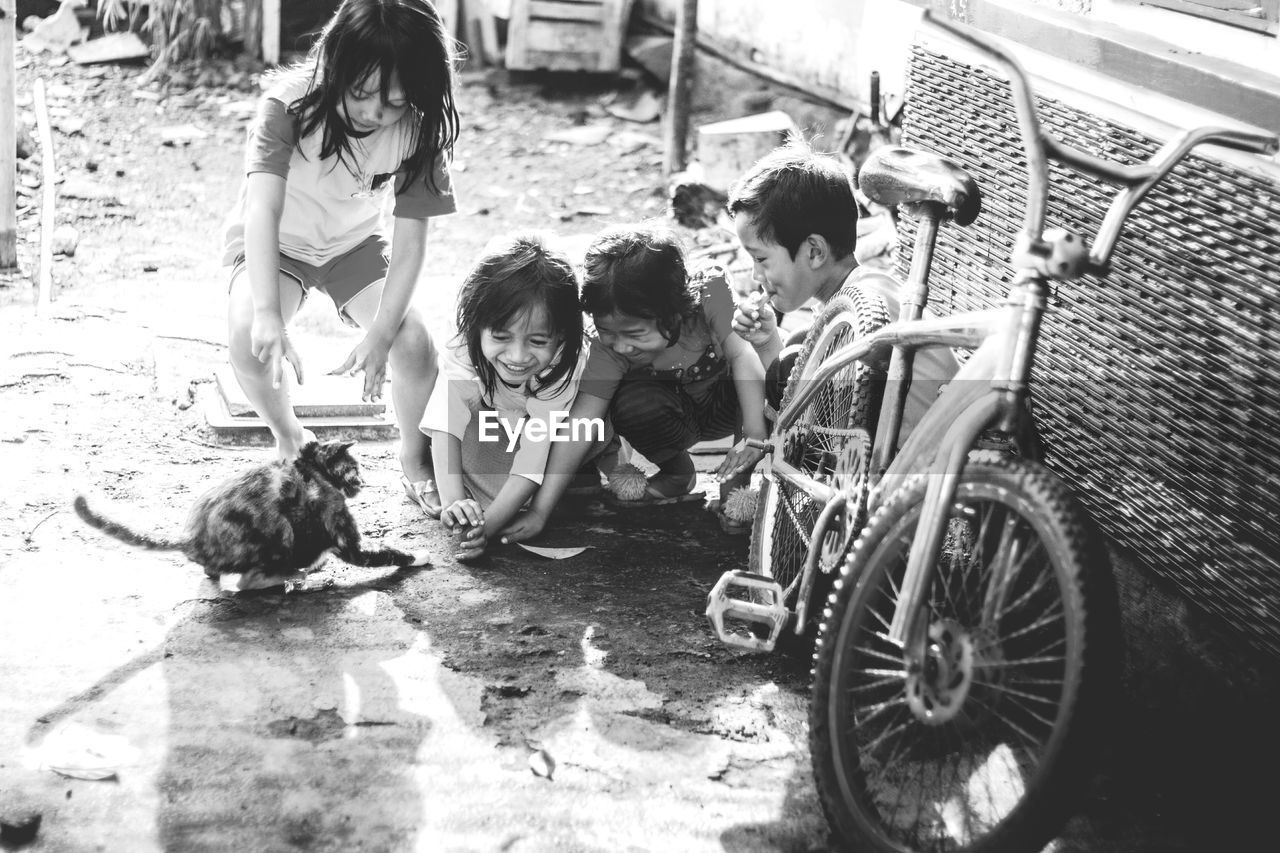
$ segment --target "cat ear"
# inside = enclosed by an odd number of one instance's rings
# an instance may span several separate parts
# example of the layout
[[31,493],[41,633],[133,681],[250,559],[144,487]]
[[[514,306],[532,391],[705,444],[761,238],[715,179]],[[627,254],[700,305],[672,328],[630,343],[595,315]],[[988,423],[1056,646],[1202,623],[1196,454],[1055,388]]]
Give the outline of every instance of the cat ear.
[[349,452],[355,445],[354,441],[339,442],[335,448],[335,452]]

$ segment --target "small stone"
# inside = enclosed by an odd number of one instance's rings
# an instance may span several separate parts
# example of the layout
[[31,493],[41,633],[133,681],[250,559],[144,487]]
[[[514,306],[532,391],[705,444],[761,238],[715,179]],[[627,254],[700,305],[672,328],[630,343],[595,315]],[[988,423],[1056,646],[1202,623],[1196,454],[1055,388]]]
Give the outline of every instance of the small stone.
[[6,806],[0,814],[0,840],[6,844],[16,846],[30,843],[35,837],[38,832],[42,819],[42,814],[39,810],[24,804],[17,804],[12,806]]
[[77,229],[68,224],[63,224],[56,227],[52,236],[52,252],[56,255],[64,255],[68,257],[74,257],[78,245],[79,235]]

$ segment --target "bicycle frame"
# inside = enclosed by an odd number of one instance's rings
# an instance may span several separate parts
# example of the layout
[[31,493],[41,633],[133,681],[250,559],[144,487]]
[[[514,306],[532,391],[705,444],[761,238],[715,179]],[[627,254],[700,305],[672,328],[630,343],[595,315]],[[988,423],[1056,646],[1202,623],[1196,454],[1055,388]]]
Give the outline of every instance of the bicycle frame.
[[[1040,312],[1044,309],[1044,298],[1017,298],[1017,294],[1039,289],[1030,284],[1014,286],[1009,302],[998,308],[934,318],[898,321],[848,345],[828,357],[780,415],[775,433],[783,432],[794,423],[823,384],[856,360],[873,363],[883,360],[882,352],[892,347],[894,360],[907,358],[909,353],[934,345],[976,350],[927,412],[899,453],[887,448],[888,437],[879,430],[872,447],[872,459],[893,459],[885,470],[872,469],[871,511],[912,474],[923,472],[944,475],[931,480],[932,505],[927,498],[925,506],[946,506],[954,494],[954,483],[975,440],[984,430],[1002,426],[1016,433],[1027,410],[1023,402]],[[789,483],[824,507],[812,534],[809,561],[793,583],[801,585],[797,605],[797,627],[803,626],[815,563],[814,554],[841,497],[836,490],[777,457],[770,457],[764,475]],[[935,525],[921,525],[917,535],[924,537],[933,526],[940,542],[945,516]],[[896,394],[898,414],[906,395]],[[919,566],[916,573],[927,576],[929,566]]]

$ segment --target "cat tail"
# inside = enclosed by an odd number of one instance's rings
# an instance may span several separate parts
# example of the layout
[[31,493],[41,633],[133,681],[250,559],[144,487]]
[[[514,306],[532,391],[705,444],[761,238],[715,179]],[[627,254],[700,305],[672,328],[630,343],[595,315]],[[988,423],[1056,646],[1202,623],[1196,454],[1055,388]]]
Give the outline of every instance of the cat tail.
[[129,544],[152,550],[181,550],[186,545],[183,541],[164,539],[136,532],[125,526],[95,513],[90,509],[84,496],[77,495],[73,503],[77,515],[89,525]]

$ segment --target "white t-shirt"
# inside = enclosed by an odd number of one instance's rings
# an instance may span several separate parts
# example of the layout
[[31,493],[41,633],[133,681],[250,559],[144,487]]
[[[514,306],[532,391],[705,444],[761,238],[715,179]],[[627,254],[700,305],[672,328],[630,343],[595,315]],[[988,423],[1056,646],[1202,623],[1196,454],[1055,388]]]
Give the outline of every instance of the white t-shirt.
[[[480,411],[496,411],[509,428],[515,429],[519,418],[524,417],[551,425],[554,412],[565,418],[573,403],[587,358],[587,348],[583,347],[576,365],[567,382],[558,383],[536,395],[529,392],[528,387],[512,388],[498,379],[492,400],[485,401],[480,377],[470,361],[465,345],[455,341],[441,354],[439,374],[420,424],[422,432],[444,432],[462,441],[477,433],[466,428]],[[550,437],[538,438],[527,433],[520,438],[511,461],[510,475],[518,475],[540,485],[543,480],[550,449]],[[498,439],[493,449],[506,449],[509,441],[507,431],[499,426],[492,432]]]
[[[323,128],[299,139],[300,121],[288,113],[288,106],[305,94],[310,83],[310,74],[297,71],[285,73],[263,94],[256,117],[249,127],[245,165],[246,175],[262,171],[287,179],[279,235],[281,253],[318,266],[344,254],[374,234],[385,233],[388,202],[394,192],[393,216],[418,219],[456,212],[451,179],[442,156],[433,165],[435,190],[425,171],[407,188],[401,166],[413,150],[416,132],[411,112],[399,122],[352,143],[352,157],[340,161],[336,155],[320,159]],[[246,189],[243,185],[237,203],[226,217],[223,264],[232,264],[244,250],[244,210]],[[360,197],[361,191],[375,187],[371,197]]]

